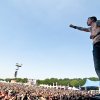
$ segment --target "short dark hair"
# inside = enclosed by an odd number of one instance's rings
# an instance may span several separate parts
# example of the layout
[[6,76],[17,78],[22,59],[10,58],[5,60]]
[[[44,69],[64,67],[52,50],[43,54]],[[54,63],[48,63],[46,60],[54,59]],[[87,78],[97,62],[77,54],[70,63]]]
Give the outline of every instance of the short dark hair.
[[97,21],[97,18],[94,16],[87,18],[90,19],[95,22]]

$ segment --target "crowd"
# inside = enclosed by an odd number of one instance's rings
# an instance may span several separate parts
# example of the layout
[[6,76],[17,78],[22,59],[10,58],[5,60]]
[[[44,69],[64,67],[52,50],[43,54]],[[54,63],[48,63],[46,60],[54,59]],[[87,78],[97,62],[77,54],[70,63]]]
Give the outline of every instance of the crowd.
[[77,91],[65,89],[59,89],[51,88],[47,88],[36,86],[30,86],[22,84],[18,84],[6,83],[0,83],[0,100],[91,100],[90,98],[97,94],[98,93],[93,93],[85,91]]

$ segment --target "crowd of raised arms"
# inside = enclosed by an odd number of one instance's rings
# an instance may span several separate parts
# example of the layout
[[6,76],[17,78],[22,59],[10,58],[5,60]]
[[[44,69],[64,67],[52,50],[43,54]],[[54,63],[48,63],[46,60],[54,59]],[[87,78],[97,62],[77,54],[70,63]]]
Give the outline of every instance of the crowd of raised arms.
[[90,100],[90,98],[99,93],[93,93],[83,90],[85,91],[77,91],[65,89],[59,89],[51,88],[47,88],[36,86],[30,86],[22,84],[18,84],[6,83],[0,83],[0,100]]

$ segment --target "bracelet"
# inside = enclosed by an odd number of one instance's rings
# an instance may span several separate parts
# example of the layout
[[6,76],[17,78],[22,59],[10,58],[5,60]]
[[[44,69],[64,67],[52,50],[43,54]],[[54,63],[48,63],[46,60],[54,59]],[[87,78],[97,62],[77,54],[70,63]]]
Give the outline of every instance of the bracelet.
[[77,27],[78,26],[74,26],[72,27],[76,29]]

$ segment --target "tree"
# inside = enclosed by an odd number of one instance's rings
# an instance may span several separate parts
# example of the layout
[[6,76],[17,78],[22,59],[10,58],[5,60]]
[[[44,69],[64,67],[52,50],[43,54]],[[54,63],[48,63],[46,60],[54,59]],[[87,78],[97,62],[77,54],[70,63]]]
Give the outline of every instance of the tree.
[[75,79],[73,79],[70,81],[70,85],[73,86],[78,87],[79,85],[79,81]]

